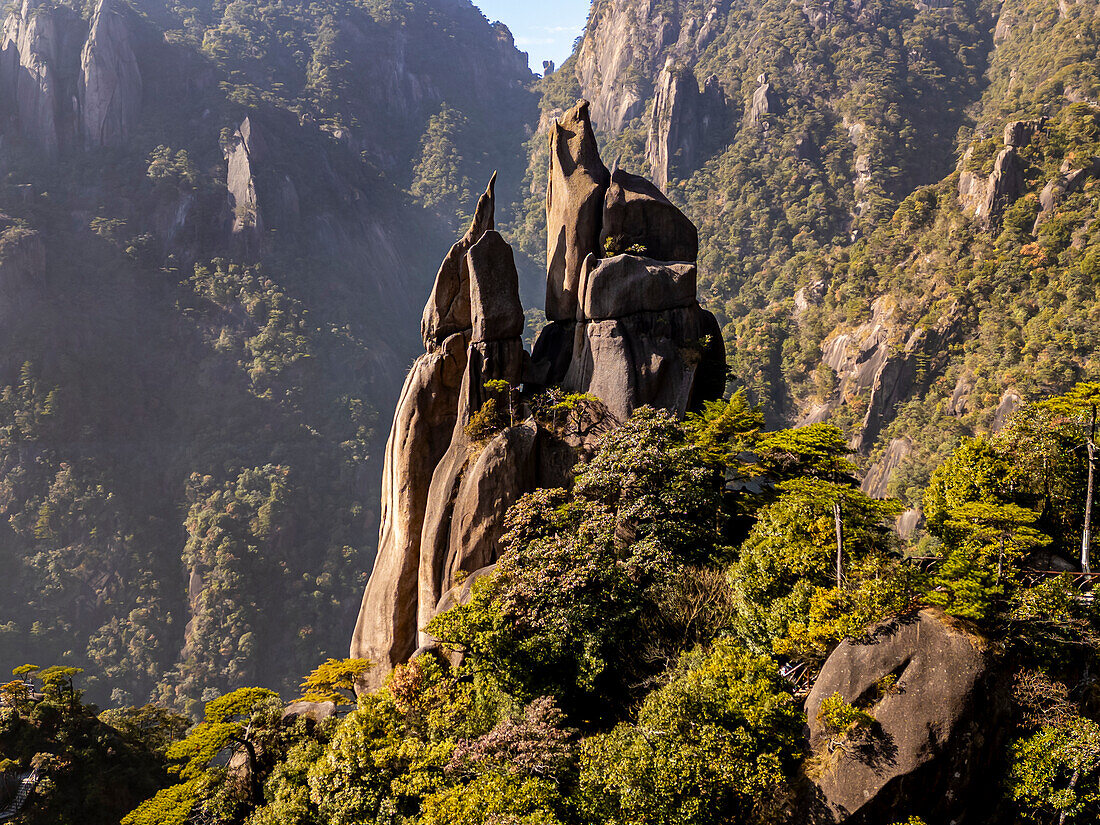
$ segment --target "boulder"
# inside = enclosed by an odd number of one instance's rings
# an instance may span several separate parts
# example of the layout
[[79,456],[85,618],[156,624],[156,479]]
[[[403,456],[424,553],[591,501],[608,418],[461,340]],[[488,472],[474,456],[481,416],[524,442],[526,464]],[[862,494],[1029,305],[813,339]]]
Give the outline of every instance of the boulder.
[[628,254],[600,260],[592,256],[586,262],[585,273],[582,280],[578,320],[606,320],[644,312],[656,312],[693,306],[696,302],[697,271],[695,265],[687,263],[666,264],[656,260]]
[[[998,754],[1008,700],[1001,683],[992,672],[984,641],[937,609],[930,609],[873,628],[865,639],[845,641],[829,656],[806,702],[810,747],[827,762],[814,784],[833,821],[847,825],[877,825],[917,815],[930,822],[983,822],[982,796],[993,789],[986,779]],[[830,755],[830,737],[818,717],[823,701],[834,694],[865,709],[875,718],[875,725],[862,741],[839,744]],[[885,677],[897,679],[893,687],[882,690]]]
[[336,714],[336,704],[331,701],[320,702],[298,701],[287,706],[283,712],[282,719],[284,723],[291,724],[301,718],[306,718],[315,723],[320,723]]
[[496,174],[494,173],[484,194],[480,197],[470,226],[465,236],[456,243],[447,254],[437,274],[433,289],[422,316],[421,331],[425,347],[441,342],[452,335],[472,328],[467,254],[486,232],[494,229],[495,193]]
[[547,230],[547,277],[546,314],[550,321],[572,320],[576,315],[578,285],[584,260],[590,254],[598,254],[605,195],[610,184],[610,174],[600,158],[590,119],[587,101],[581,101],[552,125],[550,131],[550,163],[546,202]]
[[1007,123],[1004,130],[1003,142],[1006,147],[1021,148],[1026,147],[1046,125],[1046,118],[1012,121]]
[[605,196],[599,245],[601,252],[613,248],[618,252],[625,252],[636,246],[642,247],[646,256],[659,261],[696,261],[698,254],[698,232],[693,223],[653,184],[641,177],[616,169],[611,176],[611,182]]
[[521,338],[524,325],[524,315],[518,292],[518,275],[512,249],[499,233],[490,229],[468,250],[466,267],[469,273],[469,304],[471,308],[472,341],[479,342]]
[[671,410],[680,415],[701,405],[703,400],[720,397],[725,383],[725,353],[720,329],[713,315],[695,305],[661,312],[645,312],[612,319],[578,324],[575,330],[571,363],[561,385],[569,392],[590,393],[600,399],[615,418],[623,421],[638,407],[645,405]]
[[117,7],[115,0],[100,0],[93,16],[89,35],[81,54],[81,72],[78,89],[82,128],[85,144],[92,147],[120,145],[127,139],[140,109],[142,93],[142,78],[132,46],[128,21]]

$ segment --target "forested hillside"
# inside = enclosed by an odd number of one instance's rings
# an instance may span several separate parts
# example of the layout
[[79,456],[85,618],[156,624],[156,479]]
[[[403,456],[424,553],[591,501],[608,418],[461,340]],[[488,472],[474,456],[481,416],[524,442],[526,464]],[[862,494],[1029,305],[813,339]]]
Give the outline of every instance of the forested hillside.
[[[1060,391],[1097,373],[1090,322],[1097,300],[1087,270],[1091,235],[1093,108],[1097,92],[1096,5],[1089,3],[807,3],[675,2],[643,3],[595,2],[584,37],[571,58],[542,84],[544,119],[579,94],[593,99],[593,118],[607,154],[621,154],[624,167],[651,173],[700,225],[702,292],[724,327],[736,380],[775,424],[832,420],[849,435],[880,494],[899,465],[898,490],[927,478],[932,454],[948,449],[958,435],[985,431],[1024,398]],[[1021,150],[997,196],[996,216],[979,214],[1008,123],[1041,117],[1050,119]],[[541,246],[535,215],[545,140],[531,141],[529,218],[518,233],[530,251]],[[1067,191],[1063,178],[1084,169]]]
[[91,696],[122,702],[158,699],[182,707],[243,682],[280,686],[324,655],[343,653],[375,547],[380,447],[404,369],[417,342],[416,319],[454,223],[497,165],[518,183],[527,123],[536,113],[526,61],[504,27],[493,27],[469,2],[165,3],[27,3],[9,9],[0,67],[3,142],[0,148],[0,322],[4,331],[0,411],[0,659],[6,667],[39,660],[82,666]]

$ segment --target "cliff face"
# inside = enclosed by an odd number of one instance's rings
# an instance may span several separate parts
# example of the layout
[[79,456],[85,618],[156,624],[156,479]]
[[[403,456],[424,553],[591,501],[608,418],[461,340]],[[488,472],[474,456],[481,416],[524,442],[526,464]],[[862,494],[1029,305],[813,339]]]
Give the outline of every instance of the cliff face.
[[443,260],[421,324],[426,351],[409,372],[390,434],[383,477],[382,518],[377,560],[366,588],[350,654],[376,663],[365,684],[378,687],[391,668],[434,640],[423,629],[438,612],[468,596],[470,584],[497,561],[506,512],[526,491],[569,484],[571,466],[587,447],[584,435],[537,415],[537,399],[547,392],[587,393],[596,400],[595,427],[608,427],[646,403],[682,413],[723,392],[725,355],[718,324],[695,300],[697,237],[694,226],[650,182],[619,170],[609,172],[599,157],[585,100],[552,124],[546,211],[549,238],[546,313],[551,320],[528,355],[522,344],[523,310],[519,301],[519,278],[511,248],[494,229],[494,180],[480,200],[470,229]]

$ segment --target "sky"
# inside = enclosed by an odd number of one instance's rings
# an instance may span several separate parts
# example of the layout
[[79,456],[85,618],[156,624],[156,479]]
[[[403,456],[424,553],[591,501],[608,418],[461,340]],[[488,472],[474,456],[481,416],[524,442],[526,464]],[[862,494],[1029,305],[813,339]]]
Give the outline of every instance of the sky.
[[574,40],[583,32],[591,0],[474,0],[474,4],[478,6],[490,21],[500,21],[506,24],[515,37],[517,48],[529,53],[531,70],[541,74],[543,60],[552,60],[559,67],[571,53]]

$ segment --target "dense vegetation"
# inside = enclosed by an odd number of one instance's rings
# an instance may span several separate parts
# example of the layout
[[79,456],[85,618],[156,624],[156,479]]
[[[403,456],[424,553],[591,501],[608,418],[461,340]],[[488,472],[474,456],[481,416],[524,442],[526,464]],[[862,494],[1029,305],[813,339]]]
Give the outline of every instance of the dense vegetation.
[[[318,722],[302,715],[282,721],[282,703],[268,690],[244,688],[208,702],[201,723],[164,741],[172,717],[147,722],[149,746],[165,753],[170,780],[126,818],[126,824],[202,821],[232,823],[486,822],[747,823],[801,821],[806,772],[819,759],[802,740],[803,706],[779,668],[802,662],[813,674],[838,643],[879,621],[934,605],[984,642],[999,681],[1016,684],[999,775],[980,780],[996,787],[997,806],[987,821],[1091,822],[1100,810],[1100,761],[1096,757],[1100,697],[1090,670],[1100,649],[1100,607],[1080,599],[1070,578],[1030,580],[1026,569],[1077,555],[1086,460],[1075,446],[1087,437],[1096,386],[1023,412],[997,437],[965,441],[934,474],[924,498],[930,529],[919,551],[943,559],[930,570],[907,561],[886,523],[899,505],[866,498],[852,483],[843,436],[829,425],[768,433],[741,393],[682,423],[646,408],[601,439],[592,458],[579,465],[573,489],[541,491],[524,497],[509,513],[505,552],[494,574],[475,583],[473,599],[437,617],[430,627],[450,656],[426,654],[397,669],[383,689],[353,699],[351,688],[363,662],[330,660],[302,684],[308,700],[335,702],[345,710]],[[872,717],[838,698],[822,705],[822,718],[841,744]],[[33,724],[57,689],[47,687],[41,699],[20,698],[8,724]],[[60,822],[45,787],[23,817],[27,824]],[[57,751],[56,743],[34,740],[11,757],[22,766]],[[130,736],[150,709],[101,716]]]

